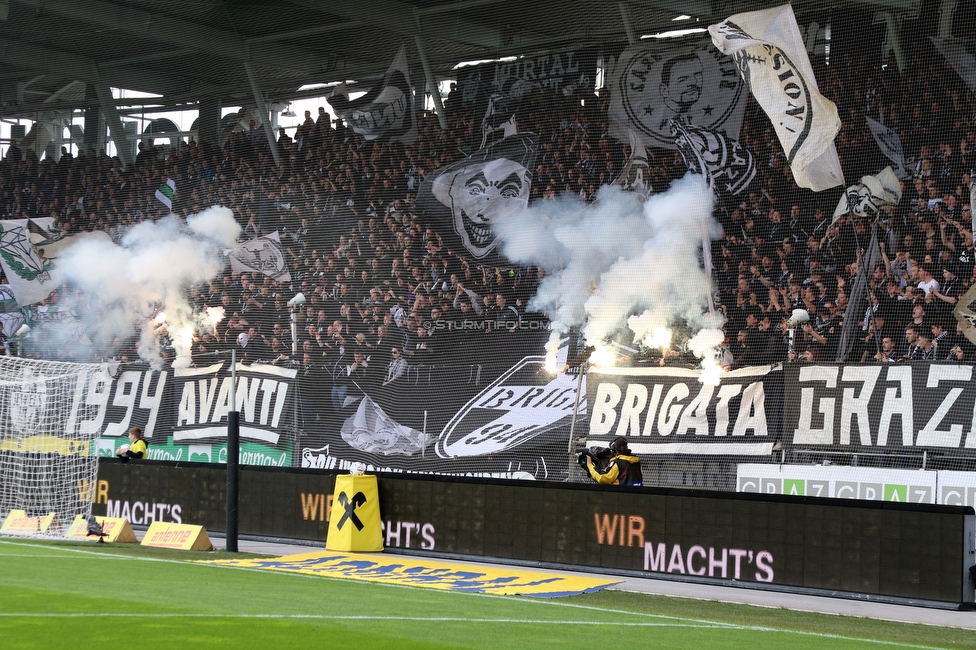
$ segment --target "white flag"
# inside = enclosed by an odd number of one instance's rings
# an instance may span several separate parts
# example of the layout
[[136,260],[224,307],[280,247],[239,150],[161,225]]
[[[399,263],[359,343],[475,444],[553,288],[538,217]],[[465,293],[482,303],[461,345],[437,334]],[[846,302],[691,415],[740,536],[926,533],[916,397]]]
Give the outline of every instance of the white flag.
[[833,216],[833,222],[841,216],[849,212],[862,217],[875,218],[884,207],[895,206],[900,202],[902,194],[901,185],[890,165],[876,176],[867,175],[862,177],[859,184],[849,187],[842,196]]
[[630,157],[618,176],[611,184],[627,190],[635,191],[647,196],[652,192],[648,170],[649,166],[646,150],[642,140],[636,133],[631,130],[629,134],[630,144]]
[[[53,261],[39,257],[31,245],[28,234],[28,219],[0,221],[0,264],[19,306],[31,305],[47,298],[53,290],[60,286],[62,279]],[[53,228],[54,219],[46,217],[34,219],[35,223],[46,229]]]
[[791,167],[795,181],[800,186],[820,191],[843,184],[844,180],[834,142],[841,125],[835,104],[820,94],[794,14],[789,4],[771,9],[737,14],[720,23],[709,27],[713,42],[720,51],[733,57],[757,101],[770,118]]
[[970,175],[970,208],[972,221],[971,224],[971,233],[976,234],[976,182],[973,178],[973,173],[971,170]]
[[225,252],[230,258],[233,273],[252,272],[259,272],[276,280],[287,282],[291,282],[291,276],[286,263],[284,250],[280,242],[279,234],[276,230],[268,235],[256,238],[245,242],[236,248]]
[[874,120],[866,116],[866,121],[873,136],[881,151],[894,165],[894,171],[896,176],[900,179],[904,179],[909,178],[911,174],[905,167],[904,155],[902,144],[898,135],[895,131]]

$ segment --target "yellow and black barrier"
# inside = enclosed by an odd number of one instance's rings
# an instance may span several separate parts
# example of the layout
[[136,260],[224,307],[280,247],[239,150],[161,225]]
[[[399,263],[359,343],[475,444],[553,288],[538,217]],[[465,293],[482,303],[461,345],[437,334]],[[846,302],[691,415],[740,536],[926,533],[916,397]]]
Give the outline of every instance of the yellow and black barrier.
[[374,552],[383,550],[383,541],[376,476],[350,475],[338,475],[335,480],[334,497],[326,548],[335,551],[349,551]]

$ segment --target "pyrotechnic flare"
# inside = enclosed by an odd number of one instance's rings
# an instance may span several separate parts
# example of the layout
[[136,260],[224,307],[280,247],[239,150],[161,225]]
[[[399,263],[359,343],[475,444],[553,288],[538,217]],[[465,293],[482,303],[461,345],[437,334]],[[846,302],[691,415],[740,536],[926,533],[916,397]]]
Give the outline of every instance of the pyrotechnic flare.
[[[551,357],[561,335],[573,327],[582,327],[587,344],[600,347],[614,334],[629,329],[629,319],[636,318],[635,340],[651,346],[666,347],[671,339],[670,327],[681,321],[695,330],[721,327],[724,317],[708,312],[708,302],[712,289],[711,279],[701,263],[702,241],[721,238],[721,226],[711,217],[715,198],[701,177],[690,174],[674,183],[667,192],[649,197],[646,201],[635,193],[604,185],[599,191],[597,203],[586,206],[577,200],[548,201],[502,219],[492,226],[502,242],[504,254],[512,261],[539,266],[547,272],[528,308],[549,314],[554,329],[547,347],[547,357]],[[595,353],[590,362],[613,363],[608,356]]]

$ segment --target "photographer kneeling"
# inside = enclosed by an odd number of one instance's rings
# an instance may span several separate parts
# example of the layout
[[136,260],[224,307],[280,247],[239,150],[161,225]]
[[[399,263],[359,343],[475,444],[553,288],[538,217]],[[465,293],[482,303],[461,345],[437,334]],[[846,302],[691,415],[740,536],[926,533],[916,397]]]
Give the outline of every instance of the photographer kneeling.
[[606,454],[595,455],[589,450],[582,452],[579,459],[581,463],[585,457],[586,468],[591,477],[600,484],[638,486],[642,486],[642,473],[639,458],[631,454],[626,438],[618,437],[612,441],[609,447],[609,457],[604,468],[599,468],[595,461]]

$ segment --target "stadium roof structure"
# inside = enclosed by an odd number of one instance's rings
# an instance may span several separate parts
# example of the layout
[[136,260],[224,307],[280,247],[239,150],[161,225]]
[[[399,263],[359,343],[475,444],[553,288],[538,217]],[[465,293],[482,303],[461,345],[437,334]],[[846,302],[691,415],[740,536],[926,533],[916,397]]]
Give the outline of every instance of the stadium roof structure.
[[[5,118],[84,105],[87,85],[119,87],[162,96],[152,102],[172,107],[205,99],[219,99],[224,106],[249,101],[256,85],[269,101],[300,98],[302,86],[352,80],[365,82],[381,76],[402,43],[406,43],[411,65],[419,71],[422,51],[435,76],[445,78],[458,62],[516,55],[527,55],[627,40],[675,29],[706,26],[735,13],[770,5],[756,0],[612,0],[223,0],[0,0],[0,98]],[[859,7],[906,17],[917,17],[922,0],[868,0],[833,4],[819,0],[795,0],[795,12],[822,11],[832,6]],[[689,17],[676,22],[679,12]]]

